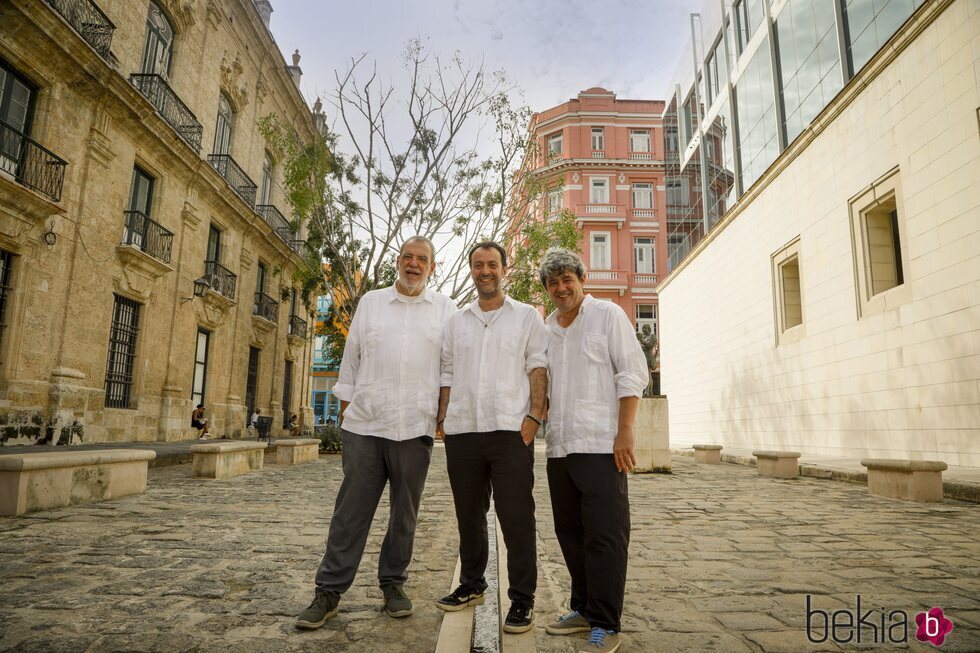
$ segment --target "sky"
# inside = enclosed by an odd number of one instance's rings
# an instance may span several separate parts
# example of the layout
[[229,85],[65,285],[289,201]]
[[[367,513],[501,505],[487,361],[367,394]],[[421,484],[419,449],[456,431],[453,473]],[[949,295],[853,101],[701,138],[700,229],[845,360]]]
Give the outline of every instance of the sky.
[[354,1],[274,0],[270,28],[288,63],[293,50],[300,50],[303,75],[301,88],[310,105],[318,95],[326,96],[334,86],[334,70],[345,70],[351,59],[365,53],[377,63],[379,72],[397,83],[404,46],[411,38],[421,38],[436,55],[449,56],[458,51],[468,61],[483,62],[489,70],[504,69],[533,111],[542,111],[576,96],[579,91],[598,85],[614,92],[622,99],[665,99],[681,53],[690,38],[689,14],[700,10],[706,0],[419,0],[364,0]]

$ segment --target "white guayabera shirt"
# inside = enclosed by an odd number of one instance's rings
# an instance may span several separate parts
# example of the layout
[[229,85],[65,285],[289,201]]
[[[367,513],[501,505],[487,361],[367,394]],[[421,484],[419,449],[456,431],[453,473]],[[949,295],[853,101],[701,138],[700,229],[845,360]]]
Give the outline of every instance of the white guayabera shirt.
[[535,308],[505,296],[504,305],[488,315],[481,310],[477,301],[450,317],[446,325],[442,353],[442,386],[451,388],[444,429],[447,434],[489,432],[498,430],[519,431],[523,420],[530,408],[530,384],[528,375],[534,368],[547,368],[547,333],[542,319]]
[[416,297],[403,296],[392,287],[366,292],[356,309],[347,338],[338,379],[333,391],[340,400],[349,402],[342,423],[344,429],[360,435],[376,436],[398,441],[434,434],[440,382],[440,355],[443,329],[447,319],[456,309],[451,299],[428,288]]
[[618,428],[619,398],[633,396],[640,397],[649,380],[646,360],[629,319],[621,307],[610,302],[598,301],[586,294],[576,318],[567,329],[559,326],[556,310],[545,320],[548,331],[548,368],[550,383],[549,428],[546,437],[546,455],[550,458],[557,458],[576,453],[612,454]]

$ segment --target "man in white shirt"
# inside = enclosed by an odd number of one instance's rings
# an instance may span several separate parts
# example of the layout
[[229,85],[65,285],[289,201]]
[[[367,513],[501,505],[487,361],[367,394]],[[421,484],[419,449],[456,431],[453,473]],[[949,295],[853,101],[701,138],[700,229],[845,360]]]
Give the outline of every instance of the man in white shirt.
[[479,298],[449,318],[446,326],[442,354],[442,384],[437,425],[444,432],[447,466],[454,498],[460,542],[460,586],[437,602],[438,607],[449,612],[484,603],[488,549],[487,515],[492,491],[495,508],[508,551],[507,562],[511,605],[503,627],[506,632],[520,633],[532,629],[536,579],[536,535],[533,496],[533,441],[544,415],[547,382],[546,331],[537,309],[505,296],[501,282],[506,273],[506,252],[498,243],[479,242],[468,252],[472,276]]
[[618,649],[626,576],[630,527],[627,474],[635,465],[633,425],[637,407],[648,377],[645,359],[630,321],[620,306],[584,294],[585,269],[576,253],[562,249],[550,249],[540,265],[540,279],[557,308],[545,321],[548,329],[548,370],[551,381],[548,430],[546,446],[548,480],[557,537],[571,577],[571,612],[545,628],[549,634],[591,633],[579,653],[611,653]]
[[387,532],[380,551],[378,574],[387,615],[400,618],[412,614],[413,607],[403,588],[412,555],[418,508],[431,456],[440,384],[440,354],[444,324],[456,307],[448,297],[426,288],[426,283],[435,268],[435,251],[430,240],[417,235],[404,242],[397,261],[398,278],[394,286],[369,292],[361,298],[352,320],[334,392],[341,402],[344,479],[337,495],[324,556],[316,574],[314,602],[296,619],[298,628],[316,629],[337,613],[339,598],[352,584],[363,553],[370,526],[386,484],[390,484],[390,513]]
[[261,413],[261,409],[255,408],[252,413],[249,420],[248,429],[250,436],[257,437],[257,430],[258,420]]

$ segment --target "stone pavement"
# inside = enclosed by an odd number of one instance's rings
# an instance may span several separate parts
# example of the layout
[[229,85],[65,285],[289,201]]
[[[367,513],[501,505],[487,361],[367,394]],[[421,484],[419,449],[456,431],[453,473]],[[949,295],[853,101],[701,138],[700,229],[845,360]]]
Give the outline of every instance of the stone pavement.
[[[317,462],[288,467],[269,464],[262,471],[223,481],[192,480],[189,464],[151,469],[147,493],[108,502],[0,519],[0,651],[433,651],[443,615],[430,602],[448,591],[455,563],[457,541],[443,448],[437,444],[423,501],[409,592],[415,598],[416,614],[406,620],[392,620],[379,611],[381,596],[374,580],[387,504],[379,509],[360,574],[341,604],[341,614],[317,632],[296,632],[292,618],[309,603],[312,575],[320,557],[340,474],[340,457],[323,455]],[[980,651],[980,507],[971,503],[912,504],[872,497],[859,485],[809,478],[782,480],[758,478],[754,469],[731,464],[704,466],[677,455],[673,474],[631,478],[633,534],[624,626],[625,651],[774,651],[852,650],[854,645],[810,644],[806,638],[806,597],[819,610],[854,609],[859,594],[863,610],[905,610],[912,621],[917,611],[939,605],[956,626],[941,651]],[[552,530],[542,446],[538,444],[536,500],[539,523],[538,652],[574,652],[577,639],[548,637],[542,627],[567,602],[568,580]],[[907,650],[936,650],[914,641],[914,620]],[[870,630],[864,629],[864,648],[895,650],[893,645],[867,646]]]

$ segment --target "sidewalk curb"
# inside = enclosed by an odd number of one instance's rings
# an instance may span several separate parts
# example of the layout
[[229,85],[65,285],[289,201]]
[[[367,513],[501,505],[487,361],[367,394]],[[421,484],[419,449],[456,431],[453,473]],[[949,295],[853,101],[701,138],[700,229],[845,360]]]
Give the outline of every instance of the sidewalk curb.
[[[800,462],[800,476],[867,485],[867,473],[863,472],[834,468],[819,464]],[[954,480],[943,480],[943,494],[945,498],[980,504],[980,484]],[[754,456],[727,454],[722,453],[721,458],[722,462],[753,467],[757,466]],[[694,452],[690,450],[678,449],[671,449],[671,454],[693,458]]]

